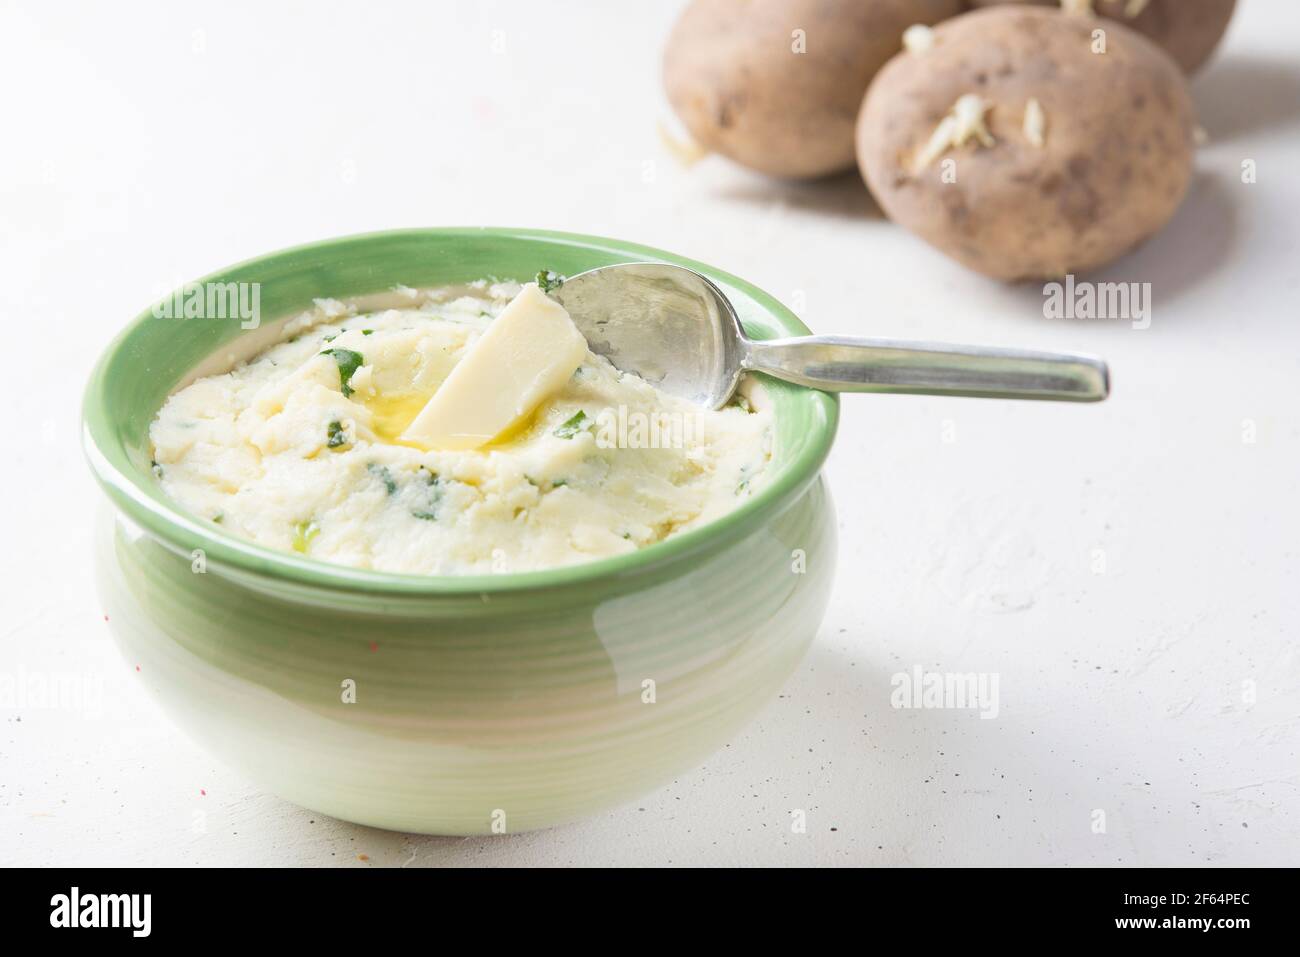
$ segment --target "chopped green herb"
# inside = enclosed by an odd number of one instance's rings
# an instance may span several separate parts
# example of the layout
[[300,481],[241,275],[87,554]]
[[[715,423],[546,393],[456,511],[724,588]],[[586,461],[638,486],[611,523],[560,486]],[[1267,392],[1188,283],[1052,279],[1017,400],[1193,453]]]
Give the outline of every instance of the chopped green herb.
[[553,432],[554,436],[570,439],[580,432],[588,428],[588,418],[585,411],[579,410],[576,414],[557,427]]
[[337,338],[337,333],[332,335],[328,335],[323,338],[323,342],[326,343],[332,342],[333,340]]
[[219,511],[212,519],[213,523],[220,524],[224,521],[224,513]]
[[744,465],[740,470],[738,478],[739,482],[735,491],[735,495],[740,495],[749,490],[752,473],[752,468],[748,465]]
[[293,550],[302,553],[306,553],[312,540],[319,534],[320,529],[315,521],[300,521],[294,525],[294,536],[292,544]]
[[369,336],[373,334],[374,330],[372,329],[363,329],[361,331],[363,336]]
[[367,463],[367,470],[372,474],[378,477],[384,485],[387,495],[391,496],[395,494],[398,486],[389,469],[385,466],[375,463]]
[[426,474],[429,488],[427,504],[421,507],[412,510],[411,514],[417,519],[429,521],[437,521],[437,509],[441,499],[443,490],[438,475],[424,466],[420,466],[420,471]]
[[161,480],[164,475],[163,467],[155,460],[151,459],[150,466],[151,470],[155,476],[157,478]]
[[327,448],[337,448],[348,444],[348,439],[343,426],[339,421],[335,420],[328,423],[327,430]]
[[565,277],[550,270],[541,270],[536,275],[535,280],[537,284],[544,293],[548,293],[554,289],[559,288],[565,280]]
[[437,507],[441,496],[440,490],[436,490],[430,496],[430,500],[428,505],[411,510],[412,516],[420,520],[429,521],[437,521],[438,517]]
[[364,357],[359,353],[349,349],[339,348],[325,350],[319,354],[333,357],[338,367],[340,376],[341,390],[344,396],[351,396],[354,391],[350,384],[351,377],[364,363]]
[[567,486],[568,484],[567,480],[562,479],[556,480],[551,483],[552,488],[558,488]]

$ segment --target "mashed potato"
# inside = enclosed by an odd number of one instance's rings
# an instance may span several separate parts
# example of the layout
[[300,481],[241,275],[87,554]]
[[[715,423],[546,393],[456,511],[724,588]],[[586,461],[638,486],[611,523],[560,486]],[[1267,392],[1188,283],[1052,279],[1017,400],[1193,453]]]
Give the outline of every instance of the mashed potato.
[[711,520],[735,507],[762,481],[771,453],[771,414],[743,398],[721,411],[701,411],[590,353],[562,389],[548,397],[523,424],[478,450],[428,451],[398,438],[459,360],[520,288],[517,284],[483,282],[453,289],[403,292],[410,305],[365,313],[328,299],[284,325],[285,340],[219,374],[197,379],[171,396],[150,428],[157,474],[167,494],[194,512],[253,542],[335,563],[392,572],[445,575],[536,570],[630,552]]

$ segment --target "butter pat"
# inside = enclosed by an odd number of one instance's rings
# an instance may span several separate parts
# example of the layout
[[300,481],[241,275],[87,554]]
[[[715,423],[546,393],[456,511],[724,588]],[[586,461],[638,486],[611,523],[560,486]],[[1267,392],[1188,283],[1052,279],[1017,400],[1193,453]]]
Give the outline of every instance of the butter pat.
[[526,284],[462,358],[402,435],[402,440],[436,450],[467,450],[482,446],[523,420],[545,399],[561,389],[587,356],[587,342],[562,306],[545,295],[535,283]]

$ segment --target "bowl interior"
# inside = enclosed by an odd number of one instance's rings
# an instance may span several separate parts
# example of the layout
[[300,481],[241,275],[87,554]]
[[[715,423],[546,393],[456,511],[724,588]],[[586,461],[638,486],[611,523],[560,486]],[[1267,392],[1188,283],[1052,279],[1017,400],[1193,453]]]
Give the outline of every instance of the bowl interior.
[[[774,406],[777,431],[771,477],[758,492],[734,511],[703,528],[687,532],[629,555],[551,570],[488,576],[416,576],[351,569],[268,549],[234,537],[184,511],[164,494],[151,472],[149,427],[160,406],[193,368],[242,336],[258,334],[241,326],[240,318],[162,318],[151,306],[111,343],[91,376],[84,403],[85,446],[93,471],[114,502],[138,523],[181,551],[203,548],[209,560],[316,585],[396,592],[477,592],[553,586],[633,569],[706,544],[709,537],[739,533],[803,488],[816,475],[833,439],[838,411],[835,396],[765,378],[764,386]],[[393,231],[339,238],[260,256],[205,277],[199,283],[257,283],[261,316],[274,321],[308,308],[315,297],[344,299],[391,290],[394,286],[429,287],[487,278],[528,281],[542,268],[568,275],[617,262],[652,260],[681,264],[709,276],[730,297],[749,335],[758,339],[808,334],[806,327],[777,300],[748,283],[706,265],[648,247],[595,237],[519,229],[446,228]]]

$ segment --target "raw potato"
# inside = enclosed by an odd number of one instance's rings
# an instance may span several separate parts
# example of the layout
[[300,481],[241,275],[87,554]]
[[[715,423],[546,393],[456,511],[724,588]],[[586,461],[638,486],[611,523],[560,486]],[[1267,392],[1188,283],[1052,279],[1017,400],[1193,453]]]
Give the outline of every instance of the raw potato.
[[[1236,0],[1094,0],[1092,7],[1099,14],[1129,26],[1146,36],[1171,55],[1188,75],[1195,71],[1206,62],[1225,34],[1235,8]],[[971,0],[972,6],[981,7],[1009,3],[1060,6],[1059,0]]]
[[[1191,179],[1195,118],[1185,80],[1173,60],[1137,33],[1115,24],[1107,31],[1107,53],[1091,52],[1093,21],[1030,7],[996,7],[967,14],[935,27],[935,45],[922,57],[899,55],[882,69],[865,97],[857,128],[860,167],[871,191],[890,218],[972,269],[1005,280],[1056,277],[1097,267],[1123,254],[1161,228],[1178,208]],[[991,138],[960,137],[923,167],[917,163],[936,138],[936,131],[959,103],[969,108],[973,96],[985,106],[982,118]],[[1041,146],[1026,133],[1025,112],[1032,99],[1041,109]],[[949,118],[946,129],[957,131],[963,127]]]
[[[865,90],[878,69],[901,48],[902,33],[912,24],[933,24],[962,12],[965,0],[694,0],[678,19],[665,49],[664,76],[668,99],[694,138],[701,144],[755,170],[778,177],[811,178],[850,168],[854,161],[854,122]],[[795,52],[802,38],[804,52]]]

